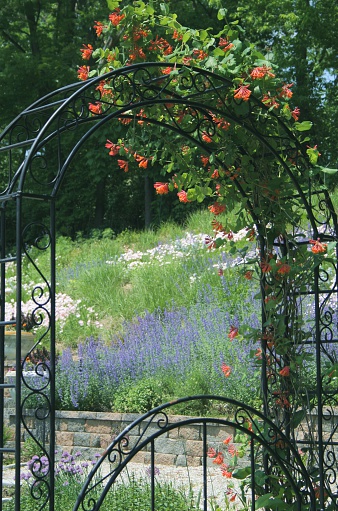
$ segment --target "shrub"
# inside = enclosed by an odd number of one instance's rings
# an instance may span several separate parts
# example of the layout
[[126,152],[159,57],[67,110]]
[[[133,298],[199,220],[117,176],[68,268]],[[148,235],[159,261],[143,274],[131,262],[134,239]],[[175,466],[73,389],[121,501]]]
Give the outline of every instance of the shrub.
[[113,406],[114,410],[126,413],[144,413],[161,404],[164,399],[164,392],[160,382],[154,378],[146,378],[135,382],[129,381],[119,387],[116,392],[114,397]]

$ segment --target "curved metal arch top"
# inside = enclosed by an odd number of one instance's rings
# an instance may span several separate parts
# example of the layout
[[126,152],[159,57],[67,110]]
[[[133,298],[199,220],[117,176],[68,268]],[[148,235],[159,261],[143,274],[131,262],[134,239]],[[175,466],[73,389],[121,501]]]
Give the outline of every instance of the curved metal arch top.
[[[206,155],[214,154],[215,160],[220,167],[227,168],[229,160],[229,151],[236,151],[234,162],[240,166],[245,161],[255,169],[258,160],[274,161],[290,183],[288,190],[305,208],[315,237],[319,235],[318,229],[333,223],[332,227],[325,230],[326,234],[337,232],[337,220],[328,194],[314,181],[304,178],[309,165],[303,149],[286,124],[254,96],[247,102],[228,99],[232,96],[233,82],[227,78],[206,70],[175,64],[145,63],[132,65],[58,90],[37,101],[18,116],[0,136],[0,155],[8,153],[8,182],[1,194],[4,198],[16,193],[27,193],[39,195],[45,199],[56,195],[69,165],[79,149],[99,127],[122,118],[143,114],[143,122],[171,130],[200,148]],[[253,207],[252,190],[245,189],[236,177],[231,177],[242,197],[246,198],[254,219],[258,223],[257,213]],[[321,213],[316,217],[313,208],[313,196],[323,195]],[[183,126],[181,122],[182,112],[190,112],[190,121]],[[257,141],[261,149],[253,155],[251,140]],[[231,129],[218,129],[217,125],[220,121],[229,125]],[[99,110],[94,113],[90,110],[90,105],[99,105]],[[211,143],[205,141],[207,135]],[[50,162],[53,158],[53,169]]]
[[[72,511],[89,509],[96,511],[100,509],[110,490],[121,473],[139,452],[145,449],[150,449],[150,472],[154,473],[156,458],[156,440],[176,429],[198,425],[202,426],[201,451],[197,455],[201,457],[204,482],[203,509],[209,510],[207,482],[208,463],[207,462],[209,449],[216,441],[207,431],[210,426],[226,427],[233,429],[232,442],[238,442],[237,435],[241,435],[242,441],[247,445],[244,465],[247,471],[244,477],[247,487],[251,489],[249,498],[248,509],[255,510],[255,502],[260,485],[264,493],[276,491],[274,499],[280,491],[281,482],[274,482],[274,470],[278,467],[280,477],[284,478],[285,498],[292,509],[301,511],[305,508],[310,511],[316,511],[316,499],[313,485],[296,446],[266,417],[260,412],[233,399],[214,395],[197,395],[183,398],[158,406],[138,418],[124,429],[115,439],[106,450],[91,471]],[[169,414],[177,404],[198,400],[211,400],[231,408],[230,418],[194,417],[178,417],[171,423]],[[265,466],[265,483],[258,482],[257,472],[259,461],[263,467],[265,462],[261,458],[263,451],[269,454],[270,460]],[[103,470],[104,464],[109,466]]]

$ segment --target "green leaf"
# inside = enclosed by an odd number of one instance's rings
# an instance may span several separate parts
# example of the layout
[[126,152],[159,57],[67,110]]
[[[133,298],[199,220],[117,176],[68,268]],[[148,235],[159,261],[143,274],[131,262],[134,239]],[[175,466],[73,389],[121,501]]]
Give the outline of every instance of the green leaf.
[[196,193],[194,188],[190,188],[187,192],[187,196],[188,200],[193,201],[197,200],[196,199]]
[[208,36],[208,32],[205,30],[201,30],[200,33],[200,39],[201,41],[205,41],[205,40]]
[[338,172],[338,169],[336,169],[326,168],[321,166],[317,166],[314,168],[324,173],[329,174],[334,174]]
[[118,6],[119,8],[119,5],[121,1],[122,0],[107,0],[107,5],[110,10],[115,10]]
[[251,474],[251,467],[248,466],[248,467],[243,468],[234,470],[232,474],[233,477],[237,479],[244,479],[249,475]]
[[288,504],[279,498],[275,498],[272,493],[268,493],[264,495],[263,495],[256,500],[255,505],[255,510],[265,507],[273,510],[280,511],[290,509]]
[[150,15],[153,15],[154,13],[154,11],[153,6],[152,8],[150,4],[147,4],[146,8],[146,12]]
[[224,19],[227,13],[227,9],[226,8],[222,8],[218,10],[217,16],[218,20],[220,20]]
[[312,122],[310,121],[304,121],[300,123],[296,122],[295,123],[295,129],[299,131],[306,131],[310,130],[312,126]]
[[183,43],[185,43],[190,39],[191,35],[189,31],[185,32],[182,39]]
[[214,69],[217,65],[217,61],[213,56],[209,56],[205,62],[205,64],[204,64],[206,68],[210,68]]

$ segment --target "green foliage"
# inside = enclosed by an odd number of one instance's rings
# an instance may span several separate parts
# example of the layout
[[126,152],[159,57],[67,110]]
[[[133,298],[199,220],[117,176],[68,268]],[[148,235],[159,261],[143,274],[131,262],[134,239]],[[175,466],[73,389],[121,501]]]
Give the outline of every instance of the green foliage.
[[144,413],[161,404],[162,404],[165,393],[165,391],[159,379],[149,377],[151,378],[145,378],[139,381],[128,381],[117,389],[114,395],[113,404],[113,410],[115,411],[129,413]]

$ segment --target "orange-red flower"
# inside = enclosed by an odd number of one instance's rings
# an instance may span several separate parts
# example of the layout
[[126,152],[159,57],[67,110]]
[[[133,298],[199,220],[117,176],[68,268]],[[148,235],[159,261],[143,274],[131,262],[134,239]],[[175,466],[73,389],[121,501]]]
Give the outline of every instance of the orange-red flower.
[[285,275],[289,273],[291,270],[291,266],[285,263],[278,261],[277,264],[278,268],[277,273],[281,275]]
[[233,435],[229,435],[223,442],[223,444],[227,445],[231,442],[233,437],[231,436]]
[[279,103],[275,100],[277,99],[269,94],[271,93],[269,91],[268,93],[263,95],[262,101],[266,106],[270,108],[272,107],[276,109],[280,107]]
[[228,334],[228,338],[231,340],[232,340],[236,337],[238,336],[238,328],[232,325],[230,328],[230,330]]
[[224,458],[223,454],[220,452],[218,452],[214,460],[213,459],[213,463],[221,465],[223,464]]
[[263,273],[267,273],[271,271],[272,269],[271,265],[265,260],[262,260],[260,264],[261,269]]
[[182,61],[184,65],[188,65],[186,66],[190,65],[191,61],[192,61],[192,57],[190,56],[185,56],[187,57],[183,57]]
[[278,391],[273,391],[273,394],[276,399],[275,403],[282,408],[289,409],[291,406],[287,396],[288,396],[288,392]]
[[212,139],[208,133],[204,131],[201,136],[202,140],[207,143],[211,143],[212,141]]
[[227,477],[225,478],[230,478],[232,477],[232,473],[229,469],[228,465],[222,464],[221,468],[222,476]]
[[156,193],[161,195],[162,194],[168,194],[169,192],[168,183],[158,182],[157,181],[154,185],[154,187],[156,191]]
[[228,453],[233,457],[238,455],[238,450],[236,449],[234,444],[229,444],[228,447]]
[[92,113],[97,115],[102,114],[102,104],[100,102],[96,102],[96,104],[89,103],[89,109]]
[[111,89],[106,87],[107,83],[105,80],[101,80],[103,81],[100,81],[98,87],[97,85],[96,90],[100,91],[101,96],[110,96],[112,95],[112,91]]
[[134,158],[138,163],[140,168],[144,168],[146,169],[148,165],[149,159],[148,159],[145,157],[140,155],[135,152],[133,156],[134,156]]
[[202,163],[203,166],[207,166],[209,162],[209,157],[207,156],[202,155],[200,156]]
[[249,85],[240,85],[234,92],[234,98],[237,99],[241,99],[244,101],[248,101],[252,92],[249,88]]
[[219,41],[219,45],[218,45],[224,52],[229,51],[233,46],[234,48],[234,44],[230,42],[225,38],[223,38],[221,37]]
[[210,113],[211,116],[214,123],[219,129],[227,130],[231,127],[230,123],[221,117],[216,117],[214,114]]
[[95,24],[93,28],[95,29],[97,37],[101,37],[99,36],[101,35],[104,28],[104,27],[103,23],[99,21],[95,21]]
[[168,67],[164,69],[163,68],[161,72],[163,73],[161,74],[170,74],[173,70],[173,68],[172,67]]
[[191,202],[192,201],[188,200],[187,193],[186,191],[182,190],[181,191],[177,193],[177,195],[179,199],[180,202],[185,203]]
[[293,83],[289,83],[291,84],[284,84],[280,90],[279,91],[279,96],[282,98],[291,98],[293,94],[291,90],[290,89],[293,85]]
[[280,376],[285,377],[289,377],[290,373],[290,366],[284,366],[279,372]]
[[316,254],[325,253],[326,253],[327,249],[327,244],[325,243],[321,243],[320,238],[316,239],[318,240],[311,240],[308,242],[314,246],[311,247],[311,251]]
[[118,165],[124,172],[128,172],[129,168],[129,165],[127,161],[125,160],[118,159],[117,161]]
[[251,270],[249,270],[245,272],[244,277],[245,278],[248,280],[251,280],[253,276],[253,271]]
[[252,79],[261,79],[267,76],[270,78],[276,77],[275,76],[271,71],[272,68],[265,65],[261,66],[259,66],[253,69],[250,75]]
[[208,55],[204,50],[193,49],[193,56],[199,60],[201,60],[205,59]]
[[217,453],[215,449],[211,447],[210,447],[207,452],[207,456],[211,458],[214,458],[215,457]]
[[232,370],[230,366],[229,366],[224,363],[222,363],[221,369],[225,377],[228,378],[230,375]]
[[218,203],[217,202],[207,208],[209,209],[209,211],[215,215],[218,215],[224,212],[226,208],[226,206]]
[[183,38],[183,34],[180,33],[175,29],[173,33],[172,37],[174,40],[181,41]]
[[80,49],[80,50],[82,54],[82,59],[85,60],[89,60],[93,52],[93,46],[90,44],[87,45],[83,44],[84,48]]
[[88,79],[88,75],[90,70],[90,67],[88,66],[80,66],[77,71],[78,77],[79,79],[84,81]]
[[138,41],[141,37],[143,38],[148,36],[150,32],[146,30],[142,29],[138,27],[136,27],[133,29],[133,33],[132,38],[134,42]]
[[293,111],[291,111],[291,114],[295,121],[298,121],[300,115],[300,111],[299,107],[295,107]]
[[116,156],[119,152],[121,146],[115,144],[108,139],[105,145],[106,148],[110,150],[109,153],[110,156]]
[[229,490],[225,493],[228,495],[229,502],[234,502],[236,500],[237,494],[233,489],[231,493]]
[[121,21],[125,16],[124,14],[119,15],[120,11],[120,8],[116,8],[114,12],[109,15],[109,19],[114,26],[118,26]]

